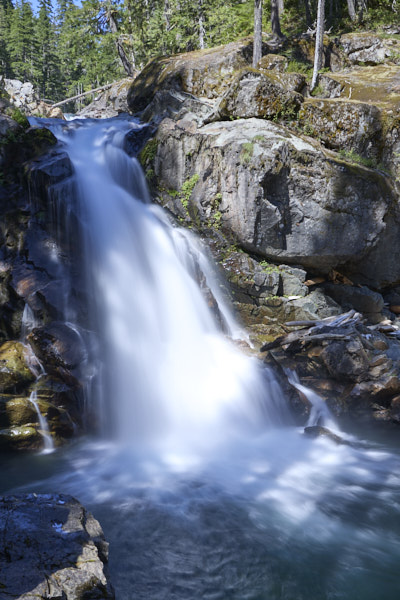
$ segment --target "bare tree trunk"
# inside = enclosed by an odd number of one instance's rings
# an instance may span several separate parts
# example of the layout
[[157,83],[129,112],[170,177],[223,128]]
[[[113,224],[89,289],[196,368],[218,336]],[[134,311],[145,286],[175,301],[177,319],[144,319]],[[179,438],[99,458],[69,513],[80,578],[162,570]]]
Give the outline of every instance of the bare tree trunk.
[[324,23],[325,21],[325,0],[318,0],[317,25],[315,47],[314,63],[312,79],[310,87],[311,93],[315,88],[317,84],[318,76],[318,72],[322,66],[323,50]]
[[278,39],[283,37],[280,25],[279,10],[279,0],[271,0],[271,26],[273,37]]
[[278,7],[279,15],[281,15],[284,11],[284,0],[278,0]]
[[169,31],[171,27],[170,18],[170,9],[169,0],[164,0],[164,17],[166,25],[166,30]]
[[262,53],[262,0],[254,0],[254,31],[253,54],[253,59],[252,64],[255,69],[261,59]]
[[117,35],[118,33],[118,27],[114,12],[110,6],[107,12],[107,15],[111,31],[115,36],[115,43],[118,54],[122,64],[125,71],[128,76],[133,77],[135,73],[135,64],[130,61],[127,56],[123,46],[121,37]]
[[353,0],[347,0],[348,10],[351,21],[354,22],[357,20],[355,5],[355,1]]
[[203,4],[203,0],[198,0],[198,16],[199,38],[199,45],[200,49],[204,49],[205,47],[205,43],[204,38],[205,34],[204,21]]

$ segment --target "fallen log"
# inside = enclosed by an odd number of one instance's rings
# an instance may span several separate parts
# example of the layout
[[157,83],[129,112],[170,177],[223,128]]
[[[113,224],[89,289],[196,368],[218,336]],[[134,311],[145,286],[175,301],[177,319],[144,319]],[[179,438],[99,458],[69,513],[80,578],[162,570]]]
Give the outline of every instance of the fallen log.
[[98,92],[103,91],[112,87],[113,83],[104,86],[93,89],[79,94],[56,103],[52,105],[53,108],[56,107],[60,106],[74,100],[81,98],[90,94]]

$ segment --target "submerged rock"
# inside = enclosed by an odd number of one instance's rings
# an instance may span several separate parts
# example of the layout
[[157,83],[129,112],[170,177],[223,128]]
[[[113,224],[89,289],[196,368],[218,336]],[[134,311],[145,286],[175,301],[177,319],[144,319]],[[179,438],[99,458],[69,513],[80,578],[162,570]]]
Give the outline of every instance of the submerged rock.
[[108,546],[100,525],[88,511],[76,500],[70,496],[51,494],[8,495],[0,499],[0,532],[2,543],[0,552],[1,594],[5,597],[17,600],[29,600],[36,598],[51,600],[97,600],[114,599],[115,595],[109,579],[107,566],[108,556]]

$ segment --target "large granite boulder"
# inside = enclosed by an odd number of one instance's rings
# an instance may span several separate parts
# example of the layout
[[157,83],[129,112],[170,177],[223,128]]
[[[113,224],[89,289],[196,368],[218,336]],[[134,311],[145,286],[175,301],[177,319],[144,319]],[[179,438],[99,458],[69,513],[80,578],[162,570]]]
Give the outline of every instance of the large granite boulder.
[[383,142],[382,115],[379,108],[369,103],[342,99],[320,99],[312,98],[305,101],[299,114],[299,123],[307,133],[316,136],[328,148],[336,150],[343,150],[352,151],[366,158],[374,160],[377,165],[382,157]]
[[128,93],[128,105],[132,113],[140,112],[150,103],[156,92],[163,90],[173,90],[189,93],[199,97],[216,98],[227,89],[237,71],[251,65],[252,59],[252,39],[247,39],[214,48],[185,53],[170,57],[153,59],[135,79]]
[[45,600],[97,600],[114,599],[115,595],[109,579],[107,566],[108,554],[108,546],[99,522],[73,497],[57,494],[31,494],[0,497],[0,536],[2,541],[0,551],[0,579],[1,597],[17,600],[33,600],[39,598]]
[[379,172],[341,160],[335,154],[326,154],[318,143],[295,135],[286,129],[268,121],[253,118],[228,122],[217,122],[198,128],[196,123],[166,119],[162,122],[154,139],[147,142],[154,150],[145,165],[155,175],[158,200],[179,218],[199,226],[206,224],[216,226],[244,249],[276,263],[296,264],[314,272],[327,273],[337,266],[355,282],[380,288],[400,282],[400,250],[397,242],[400,232],[400,215],[397,197],[388,179]]
[[386,61],[390,61],[395,62],[400,60],[399,56],[400,42],[397,38],[393,37],[385,38],[373,33],[364,32],[360,33],[354,32],[340,36],[340,45],[342,50],[348,58],[351,63],[356,64],[378,65]]
[[268,119],[280,118],[284,119],[288,117],[294,118],[300,107],[304,97],[298,93],[304,83],[302,77],[295,74],[288,74],[285,79],[283,74],[260,73],[254,70],[244,70],[237,76],[219,102],[217,112],[219,118],[243,118],[256,117]]

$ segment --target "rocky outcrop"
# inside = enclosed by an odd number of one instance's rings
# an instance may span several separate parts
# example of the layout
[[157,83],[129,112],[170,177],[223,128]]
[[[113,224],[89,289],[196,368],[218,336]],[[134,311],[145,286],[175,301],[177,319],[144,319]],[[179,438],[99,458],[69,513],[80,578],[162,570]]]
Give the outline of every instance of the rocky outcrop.
[[127,97],[128,91],[132,83],[132,78],[127,78],[114,83],[111,87],[110,87],[102,92],[99,92],[92,102],[77,113],[77,116],[88,118],[109,118],[117,116],[122,113],[126,113],[130,110],[128,108]]
[[115,595],[109,579],[107,566],[108,556],[108,546],[99,523],[79,502],[70,496],[51,494],[8,495],[0,499],[0,534],[2,542],[0,553],[0,580],[2,597],[18,600],[29,600],[36,598],[51,600],[95,600],[114,599]]
[[[369,326],[362,322],[360,314],[353,312],[334,318],[311,322],[286,324],[304,328],[296,329],[270,343],[265,344],[262,350],[267,351],[274,364],[278,364],[284,369],[295,369],[302,383],[316,390],[336,416],[356,415],[360,418],[383,420],[400,423],[400,349],[399,330],[388,321]],[[304,411],[308,413],[310,409],[307,401],[302,397]]]
[[294,118],[302,103],[303,97],[298,92],[304,87],[305,79],[295,74],[263,74],[256,71],[249,71],[243,70],[234,80],[219,102],[213,120],[228,118],[245,118],[256,117],[269,119],[290,117]]
[[395,38],[387,38],[371,33],[364,32],[360,33],[351,33],[340,36],[340,45],[342,50],[352,64],[357,64],[378,65],[386,61],[394,62],[400,65],[400,41]]
[[214,123],[198,128],[188,126],[185,122],[166,119],[160,126],[154,141],[155,155],[151,166],[157,180],[159,201],[181,219],[190,219],[196,226],[206,223],[216,226],[244,249],[275,263],[297,264],[308,270],[327,273],[333,268],[338,268],[355,282],[380,288],[400,281],[400,265],[393,241],[400,232],[400,215],[396,195],[383,175],[363,167],[349,164],[331,155],[325,155],[320,146],[295,135],[286,129],[266,121],[253,119]]
[[63,118],[63,113],[59,107],[54,108],[46,102],[40,99],[32,84],[33,83],[10,79],[2,79],[2,84],[8,96],[10,103],[16,108],[21,110],[27,115],[33,115],[59,118]]
[[166,58],[152,60],[143,70],[134,81],[128,93],[128,105],[131,112],[136,113],[145,109],[158,91],[170,90],[184,92],[201,97],[216,98],[228,88],[238,70],[250,66],[252,59],[252,40],[247,39],[224,46],[182,54]]

